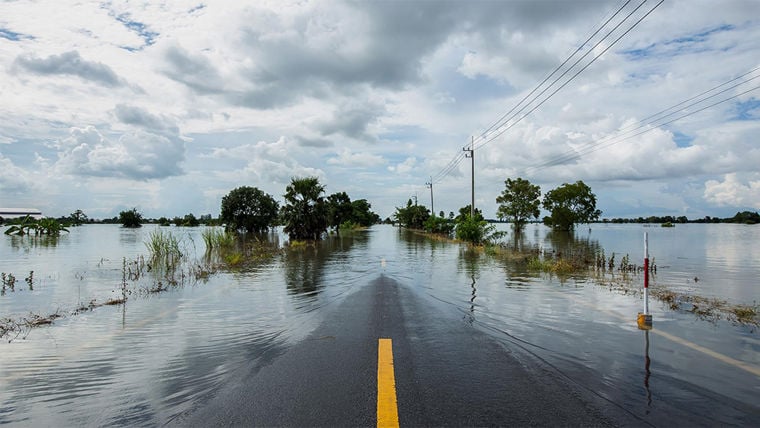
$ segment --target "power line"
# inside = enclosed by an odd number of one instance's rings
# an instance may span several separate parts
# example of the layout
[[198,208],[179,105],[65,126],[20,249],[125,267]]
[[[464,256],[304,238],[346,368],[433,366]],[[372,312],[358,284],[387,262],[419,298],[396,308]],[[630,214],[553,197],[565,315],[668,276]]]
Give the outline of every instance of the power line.
[[[572,157],[568,157],[564,162],[577,159],[583,156],[619,143],[641,135],[652,131],[661,127],[675,122],[686,117],[691,116],[698,113],[741,96],[750,92],[760,89],[760,85],[732,96],[700,108],[697,110],[689,112],[670,120],[662,123],[656,126],[650,127],[644,130],[634,134],[604,142],[594,146],[582,152],[575,153]],[[532,168],[533,172],[560,164],[558,162],[537,167],[526,168],[526,171]]]
[[[537,109],[567,85],[605,53],[621,39],[631,31],[651,13],[665,1],[661,0],[655,6],[648,11],[631,26],[626,30],[601,52],[557,88],[535,106],[509,125],[487,138],[483,136],[483,141],[475,148],[480,148],[496,139],[514,126]],[[524,109],[522,109],[510,118],[511,119]],[[643,5],[643,3],[638,6],[634,12]],[[631,13],[626,18],[631,17]],[[545,92],[543,90],[539,96]],[[560,79],[558,78],[554,83]]]
[[[664,0],[662,0],[653,7],[605,49],[560,86],[529,111],[506,128],[500,130],[494,135],[488,137],[487,133],[505,125],[516,116],[537,100],[565,76],[596,48],[642,7],[648,0],[644,0],[630,12],[597,42],[591,48],[550,84],[517,111],[514,111],[542,86],[576,55],[617,16],[623,11],[632,0],[628,0],[619,8],[570,55],[527,95],[511,109],[479,135],[480,144],[476,145],[474,138],[470,146],[471,149],[479,148],[494,140],[538,108],[587,68],[644,19],[653,11],[662,4]],[[432,182],[437,183],[441,181],[459,166],[464,157],[461,151],[440,171],[432,177]]]
[[589,43],[591,39],[595,36],[633,0],[628,0],[592,34],[569,56],[535,87],[507,112],[500,117],[488,128],[481,133],[482,138],[483,137],[492,130],[498,127],[500,123],[518,107],[530,97],[553,76],[578,53],[582,50],[585,45]]
[[[553,159],[548,160],[538,165],[525,168],[523,171],[533,173],[539,170],[574,160],[585,154],[591,153],[601,148],[610,146],[674,122],[730,100],[757,89],[757,87],[750,89],[707,106],[697,107],[705,102],[738,87],[760,78],[760,74],[741,82],[730,86],[703,98],[702,97],[714,91],[732,83],[760,69],[759,67],[690,98],[647,117],[641,121],[620,130],[617,135],[606,137],[600,140],[583,145]],[[699,108],[670,120],[664,120],[693,107]],[[632,134],[636,131],[647,127],[644,131]]]

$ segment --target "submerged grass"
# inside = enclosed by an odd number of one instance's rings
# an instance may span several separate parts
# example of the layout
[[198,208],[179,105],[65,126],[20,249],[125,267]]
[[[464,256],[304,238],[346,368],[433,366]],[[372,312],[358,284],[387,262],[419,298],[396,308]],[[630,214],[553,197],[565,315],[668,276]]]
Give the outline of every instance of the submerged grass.
[[[122,276],[117,288],[112,290],[113,296],[101,301],[93,299],[86,303],[81,303],[71,311],[58,311],[49,315],[32,314],[19,318],[0,318],[0,338],[7,338],[12,341],[20,336],[25,337],[32,329],[52,324],[56,319],[88,312],[103,306],[115,306],[126,305],[129,297],[134,293],[143,297],[189,285],[194,285],[207,280],[211,275],[226,269],[239,269],[246,266],[269,262],[282,252],[278,244],[259,238],[250,239],[218,230],[204,234],[204,241],[208,235],[213,245],[200,260],[192,260],[184,250],[183,240],[179,239],[171,233],[158,229],[150,234],[145,244],[150,257],[139,256],[132,260],[122,258]],[[2,279],[4,287],[9,289],[16,284],[16,277],[10,274],[3,274]],[[31,289],[35,274],[31,272],[25,280]],[[97,268],[105,268],[106,259],[102,259]]]

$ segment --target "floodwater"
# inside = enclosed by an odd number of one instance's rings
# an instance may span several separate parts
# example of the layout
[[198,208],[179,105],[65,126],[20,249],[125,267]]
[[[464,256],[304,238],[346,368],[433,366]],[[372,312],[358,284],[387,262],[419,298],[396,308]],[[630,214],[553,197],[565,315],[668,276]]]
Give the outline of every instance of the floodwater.
[[[17,276],[15,291],[0,296],[0,318],[57,313],[65,315],[50,326],[27,330],[0,343],[0,424],[43,426],[101,425],[152,425],[181,422],[185,414],[201,406],[244,367],[265,364],[308,335],[338,303],[382,274],[390,276],[436,309],[484,331],[528,357],[540,360],[558,376],[629,414],[633,425],[760,425],[760,333],[749,327],[702,320],[685,311],[673,311],[658,301],[651,304],[655,327],[650,333],[638,330],[634,320],[644,304],[639,296],[617,291],[581,276],[564,278],[528,271],[518,265],[456,244],[433,241],[387,225],[328,239],[315,247],[297,250],[235,270],[219,272],[197,281],[189,278],[165,292],[152,294],[144,291],[161,278],[149,275],[136,282],[128,281],[129,297],[126,305],[98,307],[72,316],[73,309],[94,299],[99,302],[121,295],[123,263],[148,254],[144,244],[153,226],[130,230],[108,225],[90,225],[74,228],[55,242],[4,236],[0,251],[0,271]],[[741,303],[759,302],[760,228],[741,225],[678,225],[670,230],[636,225],[593,225],[591,231],[581,228],[572,239],[549,233],[542,225],[530,225],[518,243],[548,251],[565,251],[568,245],[590,245],[640,264],[643,257],[643,232],[649,232],[650,255],[659,267],[652,284]],[[202,258],[205,251],[200,228],[171,228],[191,258]],[[24,278],[34,271],[31,291]],[[276,243],[284,241],[282,235],[269,236]]]

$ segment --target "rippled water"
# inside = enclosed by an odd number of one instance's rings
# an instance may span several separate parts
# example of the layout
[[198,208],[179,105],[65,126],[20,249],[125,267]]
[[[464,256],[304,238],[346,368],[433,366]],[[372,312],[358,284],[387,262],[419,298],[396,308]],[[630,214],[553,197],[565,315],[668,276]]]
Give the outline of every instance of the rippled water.
[[[57,320],[53,326],[33,329],[0,346],[0,423],[35,425],[151,425],[182,422],[183,416],[208,400],[224,384],[273,359],[314,330],[333,307],[381,274],[390,276],[438,310],[451,315],[452,322],[468,322],[530,357],[539,359],[568,380],[644,421],[758,424],[760,413],[756,398],[760,388],[760,378],[745,369],[760,366],[760,338],[747,327],[701,321],[686,312],[674,312],[659,303],[652,306],[656,329],[648,333],[637,330],[634,318],[643,305],[640,299],[595,284],[582,277],[562,279],[526,271],[521,266],[452,244],[437,242],[383,225],[370,230],[327,240],[314,248],[284,252],[282,256],[235,271],[215,273],[206,280],[156,294],[134,293],[124,306],[104,307]],[[152,227],[129,231],[118,227],[94,225],[77,228],[54,244],[7,237],[8,243],[0,247],[0,271],[13,273],[20,279],[15,292],[0,296],[1,317],[70,310],[83,301],[104,300],[120,292],[123,258],[132,259],[148,253],[143,243]],[[757,229],[736,225],[682,225],[666,230],[650,228],[650,253],[661,267],[655,280],[702,293],[716,293],[723,269],[723,288],[734,300],[759,299],[757,289]],[[637,225],[594,225],[591,231],[576,231],[576,240],[603,246],[607,254],[641,253],[643,228]],[[562,244],[539,225],[526,230],[525,245],[542,245],[547,250]],[[172,228],[173,233],[181,234],[188,253],[203,255],[204,249],[199,229]],[[24,276],[34,269],[34,290],[25,289]],[[719,353],[725,360],[695,349],[688,344]]]

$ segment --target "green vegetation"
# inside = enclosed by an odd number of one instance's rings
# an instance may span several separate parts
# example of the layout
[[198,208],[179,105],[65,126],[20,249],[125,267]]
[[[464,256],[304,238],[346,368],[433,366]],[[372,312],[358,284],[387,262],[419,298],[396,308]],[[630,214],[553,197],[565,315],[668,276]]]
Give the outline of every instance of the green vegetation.
[[441,216],[431,216],[425,221],[424,226],[424,230],[429,233],[440,235],[447,237],[451,236],[455,228],[456,224],[453,217],[453,212],[449,218]]
[[402,226],[411,229],[423,229],[426,222],[430,216],[430,211],[425,206],[414,204],[413,206],[411,198],[409,199],[406,205],[406,207],[402,208],[397,207],[394,216],[395,221],[399,223]]
[[324,186],[320,184],[317,177],[310,177],[306,178],[293,178],[286,189],[285,197],[286,203],[281,212],[282,219],[285,225],[284,230],[291,240],[309,240],[318,241],[327,230],[328,225],[327,210],[327,204],[323,196]]
[[72,226],[78,226],[88,222],[88,217],[81,209],[77,209],[76,211],[69,215],[70,222]]
[[551,227],[556,230],[572,230],[577,223],[589,223],[597,220],[601,214],[601,211],[596,209],[596,197],[588,186],[580,180],[573,184],[566,183],[546,193],[543,202],[543,207],[552,214],[544,218],[544,224]]
[[28,235],[32,233],[37,236],[42,235],[56,237],[60,236],[61,232],[68,232],[68,229],[65,227],[54,218],[45,218],[38,220],[36,220],[29,216],[25,216],[17,221],[5,231],[5,234],[10,235],[16,235],[21,236]]
[[226,224],[228,229],[235,231],[242,230],[249,233],[263,233],[276,224],[279,206],[272,196],[255,187],[243,186],[232,190],[227,195],[222,198],[220,219]]
[[235,244],[235,234],[227,230],[223,230],[216,228],[206,228],[201,232],[206,248],[207,252],[217,249],[231,249]]
[[150,254],[150,258],[153,260],[165,260],[176,261],[180,259],[183,254],[180,247],[181,241],[175,235],[170,232],[165,232],[161,229],[157,229],[150,232],[148,241],[144,243]]
[[468,242],[474,245],[481,245],[491,240],[490,237],[495,231],[495,227],[481,218],[479,220],[477,216],[473,217],[468,216],[467,216],[456,224],[455,231],[456,238],[459,240]]
[[137,208],[132,208],[131,210],[121,211],[119,214],[119,221],[123,227],[130,228],[138,228],[142,226],[142,213],[138,212]]
[[[371,204],[365,199],[360,199],[355,201],[351,201],[349,196],[344,192],[338,192],[327,197],[327,218],[328,226],[337,230],[353,229],[363,227],[367,227],[380,222],[380,217],[375,213],[371,211]],[[351,228],[346,226],[351,224]]]
[[505,188],[495,201],[499,204],[497,212],[497,217],[501,220],[510,219],[514,225],[515,230],[521,230],[527,221],[531,218],[538,218],[540,214],[540,199],[541,192],[539,186],[531,184],[528,180],[517,178],[516,180],[508,179],[505,182]]

